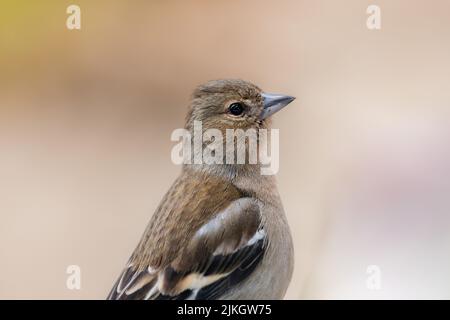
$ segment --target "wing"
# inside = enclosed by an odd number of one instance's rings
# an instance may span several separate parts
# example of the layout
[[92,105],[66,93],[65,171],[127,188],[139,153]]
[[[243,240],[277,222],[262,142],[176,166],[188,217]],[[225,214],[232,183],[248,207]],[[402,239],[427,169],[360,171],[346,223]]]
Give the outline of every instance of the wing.
[[266,234],[261,224],[260,205],[257,200],[250,198],[241,198],[234,201],[225,209],[218,213],[198,229],[193,236],[183,247],[176,258],[167,265],[162,267],[144,266],[137,267],[131,260],[125,269],[109,295],[107,299],[217,299],[237,286],[249,277],[258,265],[264,254],[267,242]]

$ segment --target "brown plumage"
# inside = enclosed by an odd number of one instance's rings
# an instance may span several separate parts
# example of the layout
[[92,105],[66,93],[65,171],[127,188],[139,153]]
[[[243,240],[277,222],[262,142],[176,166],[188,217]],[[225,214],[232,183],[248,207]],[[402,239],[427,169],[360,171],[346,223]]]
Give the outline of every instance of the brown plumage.
[[[168,264],[176,258],[184,245],[203,224],[229,205],[233,201],[241,197],[240,191],[230,183],[217,177],[199,172],[184,170],[165,196],[149,224],[143,238],[140,243],[131,260],[138,269],[145,269],[149,264],[155,267]],[[192,228],[186,229],[184,225],[188,225]],[[168,233],[172,237],[167,237]]]
[[[282,298],[287,288],[292,272],[293,253],[290,233],[273,177],[260,175],[260,164],[192,164],[183,166],[181,174],[164,197],[149,223],[140,242],[108,297],[110,299],[249,299],[266,298],[275,299]],[[223,132],[227,129],[256,129],[269,127],[268,117],[292,101],[293,97],[264,94],[256,85],[240,80],[215,80],[195,89],[186,121],[186,129],[193,131],[193,121],[202,121],[203,130],[214,128]]]

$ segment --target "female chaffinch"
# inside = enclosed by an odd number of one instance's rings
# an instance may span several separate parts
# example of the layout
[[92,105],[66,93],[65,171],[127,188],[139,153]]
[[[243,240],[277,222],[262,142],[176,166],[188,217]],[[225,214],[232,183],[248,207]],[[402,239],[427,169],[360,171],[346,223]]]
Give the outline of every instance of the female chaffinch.
[[[290,232],[283,208],[278,194],[274,177],[260,174],[260,164],[185,164],[180,175],[164,197],[149,223],[141,240],[110,293],[107,299],[278,299],[283,298],[291,278],[293,267],[293,246]],[[217,80],[208,82],[195,90],[186,121],[186,129],[192,133],[194,121],[201,121],[204,128],[216,128],[223,131],[227,129],[252,129],[270,128],[269,117],[294,100],[294,97],[263,93],[256,85],[240,80]]]

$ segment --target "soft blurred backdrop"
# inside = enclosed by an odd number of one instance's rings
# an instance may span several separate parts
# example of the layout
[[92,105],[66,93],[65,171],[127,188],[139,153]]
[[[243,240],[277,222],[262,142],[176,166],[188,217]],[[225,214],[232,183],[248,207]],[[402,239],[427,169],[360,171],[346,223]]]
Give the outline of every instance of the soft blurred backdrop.
[[[133,249],[156,206],[181,169],[170,161],[171,131],[182,126],[191,90],[206,80],[229,77],[250,80],[268,91],[286,93],[298,97],[294,103],[275,116],[274,127],[281,129],[279,188],[295,241],[296,259],[295,273],[286,298],[450,298],[450,3],[446,0],[374,0],[297,0],[133,1],[44,1],[0,0],[0,298],[104,299]],[[66,9],[71,3],[81,6],[81,30],[66,29]],[[66,267],[79,264],[82,273],[81,290],[66,289]],[[373,3],[381,7],[381,30],[366,29],[366,8]],[[378,291],[367,284],[371,264],[380,270]]]

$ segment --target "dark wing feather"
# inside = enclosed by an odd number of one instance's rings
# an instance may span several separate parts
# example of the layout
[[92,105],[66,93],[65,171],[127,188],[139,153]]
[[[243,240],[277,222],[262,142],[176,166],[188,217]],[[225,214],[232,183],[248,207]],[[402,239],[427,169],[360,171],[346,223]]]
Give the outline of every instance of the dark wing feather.
[[[215,257],[215,259],[231,260],[239,262],[236,268],[227,276],[203,288],[198,291],[195,298],[199,300],[204,300],[217,299],[229,290],[237,285],[248,277],[258,265],[264,254],[264,240],[260,239],[254,244],[246,248],[244,248],[232,255],[227,256]],[[216,272],[215,269],[211,269],[206,272]]]

